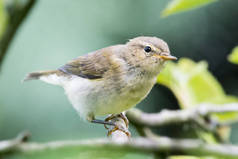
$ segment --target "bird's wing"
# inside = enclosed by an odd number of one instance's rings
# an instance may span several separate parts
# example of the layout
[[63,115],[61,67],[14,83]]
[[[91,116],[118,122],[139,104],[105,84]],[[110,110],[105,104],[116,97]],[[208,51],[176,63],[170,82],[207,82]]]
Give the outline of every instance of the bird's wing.
[[109,64],[111,63],[109,53],[105,52],[96,52],[83,56],[81,56],[69,62],[63,66],[59,68],[59,70],[67,74],[75,75],[83,78],[92,79],[99,79],[103,78],[104,74],[109,71],[113,67]]

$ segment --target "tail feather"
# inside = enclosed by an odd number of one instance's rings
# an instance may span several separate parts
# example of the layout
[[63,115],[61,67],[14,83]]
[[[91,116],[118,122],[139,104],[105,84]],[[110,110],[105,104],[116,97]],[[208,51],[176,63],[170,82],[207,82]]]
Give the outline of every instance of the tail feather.
[[30,80],[35,80],[40,78],[41,75],[42,77],[42,73],[38,72],[34,72],[27,74],[25,78],[23,80],[24,82]]
[[23,79],[23,83],[25,81],[31,80],[35,80],[40,79],[40,77],[44,76],[48,76],[52,74],[57,74],[61,73],[57,70],[53,70],[49,71],[43,71],[33,72],[26,75],[27,76]]

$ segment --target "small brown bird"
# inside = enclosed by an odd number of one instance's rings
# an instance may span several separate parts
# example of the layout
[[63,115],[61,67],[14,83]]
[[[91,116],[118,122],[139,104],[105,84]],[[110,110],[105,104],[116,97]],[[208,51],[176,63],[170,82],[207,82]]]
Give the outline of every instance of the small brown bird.
[[39,79],[45,82],[63,87],[70,101],[82,118],[94,123],[114,125],[108,121],[111,117],[104,121],[95,119],[96,115],[120,114],[134,106],[146,97],[156,82],[157,77],[159,73],[164,66],[165,61],[170,60],[176,60],[177,58],[170,55],[170,51],[166,42],[156,37],[146,37],[142,36],[130,40],[130,41],[123,45],[116,45],[104,48],[72,60],[56,70],[35,72],[28,74],[25,80]]

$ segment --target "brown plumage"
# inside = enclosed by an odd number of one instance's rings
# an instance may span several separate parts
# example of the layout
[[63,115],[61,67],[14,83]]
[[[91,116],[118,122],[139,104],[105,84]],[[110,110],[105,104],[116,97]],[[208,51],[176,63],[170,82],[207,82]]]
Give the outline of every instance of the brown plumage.
[[104,48],[72,60],[56,70],[35,72],[28,74],[24,80],[39,79],[48,83],[59,85],[63,87],[70,101],[74,107],[80,114],[81,117],[90,121],[94,121],[95,115],[105,115],[109,114],[120,113],[134,106],[146,97],[155,83],[157,76],[163,67],[166,60],[175,60],[176,58],[170,55],[170,52],[167,43],[160,39],[155,37],[138,37],[131,40],[127,43],[123,45],[116,45]]
[[104,74],[110,70],[111,69],[113,69],[113,64],[110,58],[111,55],[110,50],[109,48],[102,50],[83,56],[77,58],[69,62],[63,66],[59,68],[59,70],[67,74],[77,75],[78,76],[83,78],[94,79],[98,79],[103,78]]

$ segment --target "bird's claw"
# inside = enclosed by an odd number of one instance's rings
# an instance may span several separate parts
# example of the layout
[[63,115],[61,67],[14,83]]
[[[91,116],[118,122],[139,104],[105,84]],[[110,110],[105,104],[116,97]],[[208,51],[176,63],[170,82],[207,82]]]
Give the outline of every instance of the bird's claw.
[[[116,115],[114,114],[111,115],[105,119],[105,122],[107,122],[117,117],[118,117],[122,118],[125,123],[127,129],[129,125],[129,122],[126,116],[122,113]],[[106,125],[105,123],[104,125],[105,129],[109,129]]]
[[[105,119],[105,122],[109,122],[111,120],[117,118],[121,118],[124,122],[127,129],[129,126],[129,122],[126,116],[122,113],[118,114],[113,114],[109,116]],[[109,130],[107,136],[110,136],[113,132],[117,131],[121,131],[123,132],[129,137],[131,136],[130,132],[124,128],[122,128],[117,125],[115,125],[114,128],[113,128]],[[104,126],[106,129],[109,129],[106,125],[105,123]]]
[[120,131],[124,133],[130,138],[131,136],[130,132],[127,130],[120,128],[117,126],[116,125],[113,129],[109,130],[107,136],[109,137],[112,133],[116,131]]
[[126,116],[122,113],[118,114],[118,116],[122,118],[125,123],[127,129],[129,126],[129,121]]
[[[116,117],[113,113],[112,115],[109,116],[103,121],[107,122],[111,120]],[[105,129],[109,130],[107,129],[109,129],[106,125],[105,123],[104,125]]]

